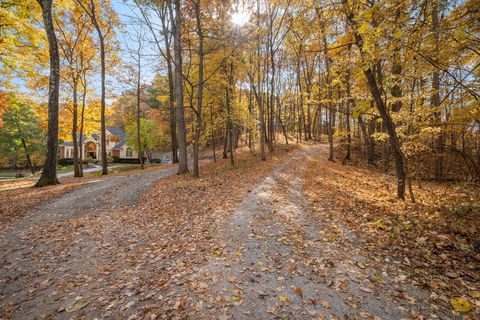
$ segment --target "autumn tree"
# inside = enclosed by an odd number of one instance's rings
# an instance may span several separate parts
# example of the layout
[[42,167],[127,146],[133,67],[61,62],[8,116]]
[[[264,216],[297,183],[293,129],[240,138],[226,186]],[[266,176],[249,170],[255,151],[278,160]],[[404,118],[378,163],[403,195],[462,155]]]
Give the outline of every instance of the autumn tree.
[[101,149],[102,171],[102,175],[108,174],[107,163],[106,138],[106,54],[107,46],[106,41],[114,36],[114,27],[119,24],[116,14],[111,7],[109,0],[90,0],[85,3],[83,0],[76,0],[90,19],[92,24],[96,30],[100,48],[101,78],[101,134]]
[[[64,13],[56,19],[56,24],[59,31],[59,44],[64,62],[63,75],[63,80],[71,86],[73,100],[71,109],[72,117],[71,139],[73,143],[74,177],[82,177],[82,161],[80,153],[83,129],[79,136],[78,131],[79,123],[78,119],[79,113],[79,87],[82,81],[82,75],[85,71],[85,56],[92,55],[93,42],[89,33],[91,29],[86,16],[81,7],[75,4],[72,10]],[[80,123],[83,123],[84,108],[84,104],[82,104]]]

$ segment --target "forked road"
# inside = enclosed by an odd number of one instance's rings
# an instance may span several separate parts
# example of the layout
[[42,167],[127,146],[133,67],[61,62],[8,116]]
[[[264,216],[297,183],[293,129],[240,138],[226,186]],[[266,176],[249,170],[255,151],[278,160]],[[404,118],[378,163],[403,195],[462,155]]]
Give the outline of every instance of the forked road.
[[[112,237],[89,233],[80,226],[89,221],[72,219],[60,221],[76,215],[103,215],[105,208],[113,209],[132,204],[153,181],[175,173],[176,169],[112,178],[91,184],[33,210],[22,223],[1,236],[1,257],[0,308],[16,319],[34,319],[43,316],[67,320],[73,317],[125,319],[393,319],[411,318],[417,315],[433,315],[427,300],[428,293],[415,286],[387,279],[377,282],[375,278],[376,270],[368,267],[368,255],[356,241],[356,235],[339,221],[332,221],[321,214],[316,216],[311,212],[304,185],[306,163],[312,158],[326,156],[321,146],[293,152],[289,161],[276,168],[246,194],[242,202],[215,234],[221,251],[209,256],[206,263],[194,267],[193,273],[177,274],[177,268],[167,269],[164,259],[138,249],[137,245],[149,240],[141,235],[154,233],[164,238],[160,225],[146,224],[139,228],[135,225],[126,225],[120,215],[114,216],[120,220],[116,232],[111,232],[111,226],[102,226],[97,232],[104,234],[113,233]],[[165,286],[152,280],[161,272],[168,272],[181,280],[181,284]],[[30,239],[37,224],[53,223],[53,230],[44,230],[39,243]],[[80,224],[73,236],[63,237],[56,227],[68,224]],[[344,241],[338,241],[322,232],[334,228],[344,235]],[[82,299],[67,312],[65,306],[81,294]],[[172,245],[159,240],[151,246]],[[173,265],[188,263],[177,257]],[[452,318],[440,313],[441,318]],[[57,252],[48,254],[54,247]]]

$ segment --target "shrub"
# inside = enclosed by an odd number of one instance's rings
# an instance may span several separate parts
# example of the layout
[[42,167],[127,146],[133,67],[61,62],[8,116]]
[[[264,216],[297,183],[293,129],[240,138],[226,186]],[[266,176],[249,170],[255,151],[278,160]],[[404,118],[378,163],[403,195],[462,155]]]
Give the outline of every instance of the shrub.
[[57,165],[65,166],[72,165],[73,163],[73,158],[61,158],[63,159],[58,159],[57,161]]

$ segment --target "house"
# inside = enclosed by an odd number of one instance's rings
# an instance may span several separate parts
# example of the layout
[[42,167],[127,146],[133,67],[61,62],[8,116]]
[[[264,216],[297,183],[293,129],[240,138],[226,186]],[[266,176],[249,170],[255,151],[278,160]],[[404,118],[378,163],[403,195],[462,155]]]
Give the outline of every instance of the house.
[[[106,147],[107,155],[119,159],[138,159],[138,153],[131,147],[126,144],[126,137],[124,132],[119,128],[111,126],[106,126]],[[81,147],[83,151],[83,158],[86,159],[101,160],[101,134],[92,134],[89,136],[82,136],[81,141]],[[68,141],[63,143],[59,144],[59,158],[73,158],[73,152],[74,150],[72,141]]]

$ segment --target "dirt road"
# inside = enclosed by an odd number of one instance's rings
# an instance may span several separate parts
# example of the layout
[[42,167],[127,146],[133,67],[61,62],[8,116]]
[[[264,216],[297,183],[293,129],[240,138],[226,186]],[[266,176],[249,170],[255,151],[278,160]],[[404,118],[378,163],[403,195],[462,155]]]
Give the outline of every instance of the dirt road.
[[[157,219],[135,222],[135,217],[126,218],[127,210],[154,181],[175,173],[174,169],[97,181],[31,211],[21,222],[0,235],[1,258],[0,308],[6,318],[21,319],[69,319],[73,318],[148,319],[366,319],[454,318],[441,310],[432,310],[427,298],[430,293],[389,273],[397,261],[381,262],[389,268],[371,268],[365,251],[356,242],[355,234],[339,221],[312,214],[305,194],[306,164],[312,158],[325,156],[322,147],[310,146],[292,152],[288,160],[266,175],[260,183],[253,185],[233,212],[228,213],[218,229],[212,226],[213,237],[210,242],[216,244],[213,252],[207,247],[195,252],[181,251],[165,235],[178,221]],[[201,263],[192,263],[192,255],[202,256]],[[190,240],[196,239],[194,234],[189,234]],[[320,201],[316,208],[323,209]],[[187,226],[184,230],[195,232]],[[208,215],[216,215],[212,209]]]

